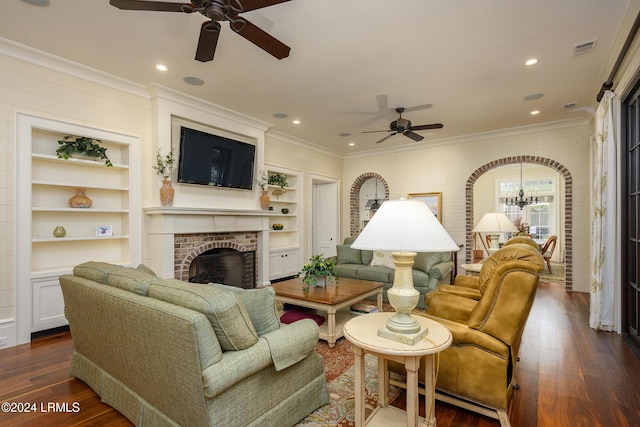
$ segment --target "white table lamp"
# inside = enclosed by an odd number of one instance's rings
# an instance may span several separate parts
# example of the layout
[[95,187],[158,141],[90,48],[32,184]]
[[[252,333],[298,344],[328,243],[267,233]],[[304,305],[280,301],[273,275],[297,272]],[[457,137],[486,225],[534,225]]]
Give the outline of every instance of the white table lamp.
[[408,344],[414,345],[429,332],[421,327],[417,320],[410,315],[411,311],[417,306],[420,294],[413,286],[412,266],[417,252],[453,252],[460,249],[423,201],[414,199],[386,200],[352,244],[353,248],[360,249],[391,252],[395,266],[393,287],[387,291],[389,302],[397,312],[378,332],[379,336]]
[[[491,237],[491,249],[494,251],[499,249],[499,245],[498,241],[501,233],[510,232],[518,232],[517,228],[509,218],[504,213],[498,212],[494,212],[490,213],[486,213],[472,230],[472,232],[489,234]],[[483,240],[483,244],[488,254],[489,252]]]

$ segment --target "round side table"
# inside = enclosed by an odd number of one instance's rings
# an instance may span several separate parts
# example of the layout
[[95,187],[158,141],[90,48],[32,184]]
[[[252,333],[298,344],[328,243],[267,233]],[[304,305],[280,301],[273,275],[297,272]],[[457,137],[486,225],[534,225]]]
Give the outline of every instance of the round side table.
[[[435,372],[434,355],[450,346],[453,337],[448,329],[434,320],[421,316],[414,316],[423,326],[428,328],[428,335],[413,346],[378,336],[378,329],[385,325],[388,319],[396,313],[384,312],[355,317],[347,322],[344,327],[344,335],[353,346],[355,370],[355,415],[356,427],[365,427],[364,399],[365,395],[364,372],[364,355],[368,353],[378,357],[378,377],[379,387],[378,406],[371,415],[367,423],[367,427],[380,425],[386,427],[393,425],[414,427],[418,425],[419,418],[418,409],[418,374],[421,358],[425,358],[425,399],[429,420],[425,420],[427,426],[435,426],[436,422],[434,411],[429,411],[428,407],[435,408]],[[392,360],[403,364],[407,372],[406,412],[387,405],[387,399],[389,384],[389,376],[387,370],[387,360]]]

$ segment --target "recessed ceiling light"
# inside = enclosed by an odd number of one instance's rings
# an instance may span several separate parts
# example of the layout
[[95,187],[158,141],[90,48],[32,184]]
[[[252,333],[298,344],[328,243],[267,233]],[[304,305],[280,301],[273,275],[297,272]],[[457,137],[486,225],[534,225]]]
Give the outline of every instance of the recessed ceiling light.
[[541,112],[538,110],[533,110],[535,111],[531,111],[530,114],[533,115],[537,115]]
[[36,6],[49,6],[50,4],[50,0],[21,0],[24,1],[26,3]]
[[342,137],[347,137],[351,135],[351,134],[347,132],[343,132],[338,135]]
[[168,69],[168,67],[162,64],[157,64],[155,68],[159,71],[161,71],[166,72]]
[[278,112],[273,114],[273,117],[283,119],[281,118],[285,118],[289,116],[285,113],[282,113]]
[[300,120],[296,120],[298,119],[294,120],[293,119],[293,124],[297,125],[301,123]]
[[351,142],[347,145],[351,146],[355,146],[355,143],[353,142]]
[[532,58],[525,61],[525,65],[530,66],[536,64],[538,61],[538,59],[534,58]]
[[524,97],[524,101],[525,100],[529,101],[538,99],[544,96],[544,94],[540,93],[532,93],[534,94],[530,94]]
[[199,86],[204,84],[204,81],[201,79],[196,77],[190,76],[186,76],[188,77],[184,77],[183,81],[187,83],[187,84]]

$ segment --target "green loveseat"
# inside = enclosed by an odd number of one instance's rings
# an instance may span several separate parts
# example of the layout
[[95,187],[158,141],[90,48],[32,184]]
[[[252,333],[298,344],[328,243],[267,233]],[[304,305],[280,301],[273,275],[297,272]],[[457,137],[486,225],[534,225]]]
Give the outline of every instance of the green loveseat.
[[[386,291],[392,287],[394,278],[394,269],[392,265],[387,266],[375,265],[374,256],[374,251],[354,249],[350,245],[355,241],[355,237],[346,237],[342,245],[337,245],[337,256],[332,258],[336,263],[336,270],[339,277],[376,281],[384,283],[383,301],[388,302]],[[451,273],[454,267],[451,252],[435,252],[433,253],[418,253],[414,261],[412,274],[415,289],[420,292],[418,307],[425,308],[424,295],[433,290],[440,284],[449,284]]]
[[272,288],[246,290],[215,284],[198,284],[159,278],[142,266],[137,269],[96,262],[88,262],[75,267],[73,274],[59,277],[74,346],[70,371],[72,376],[84,381],[100,396],[103,402],[113,407],[137,426],[239,426],[292,426],[319,407],[328,403],[323,360],[315,351],[319,333],[316,323],[308,319],[285,325],[280,323],[276,313],[275,294]]

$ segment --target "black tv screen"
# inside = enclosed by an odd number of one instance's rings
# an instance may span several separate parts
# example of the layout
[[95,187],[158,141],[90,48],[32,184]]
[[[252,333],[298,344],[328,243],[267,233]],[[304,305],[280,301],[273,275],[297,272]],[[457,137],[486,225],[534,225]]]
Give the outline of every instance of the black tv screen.
[[252,190],[253,177],[255,154],[255,145],[204,132],[181,126],[180,139],[180,154],[178,172],[178,182],[211,186]]

